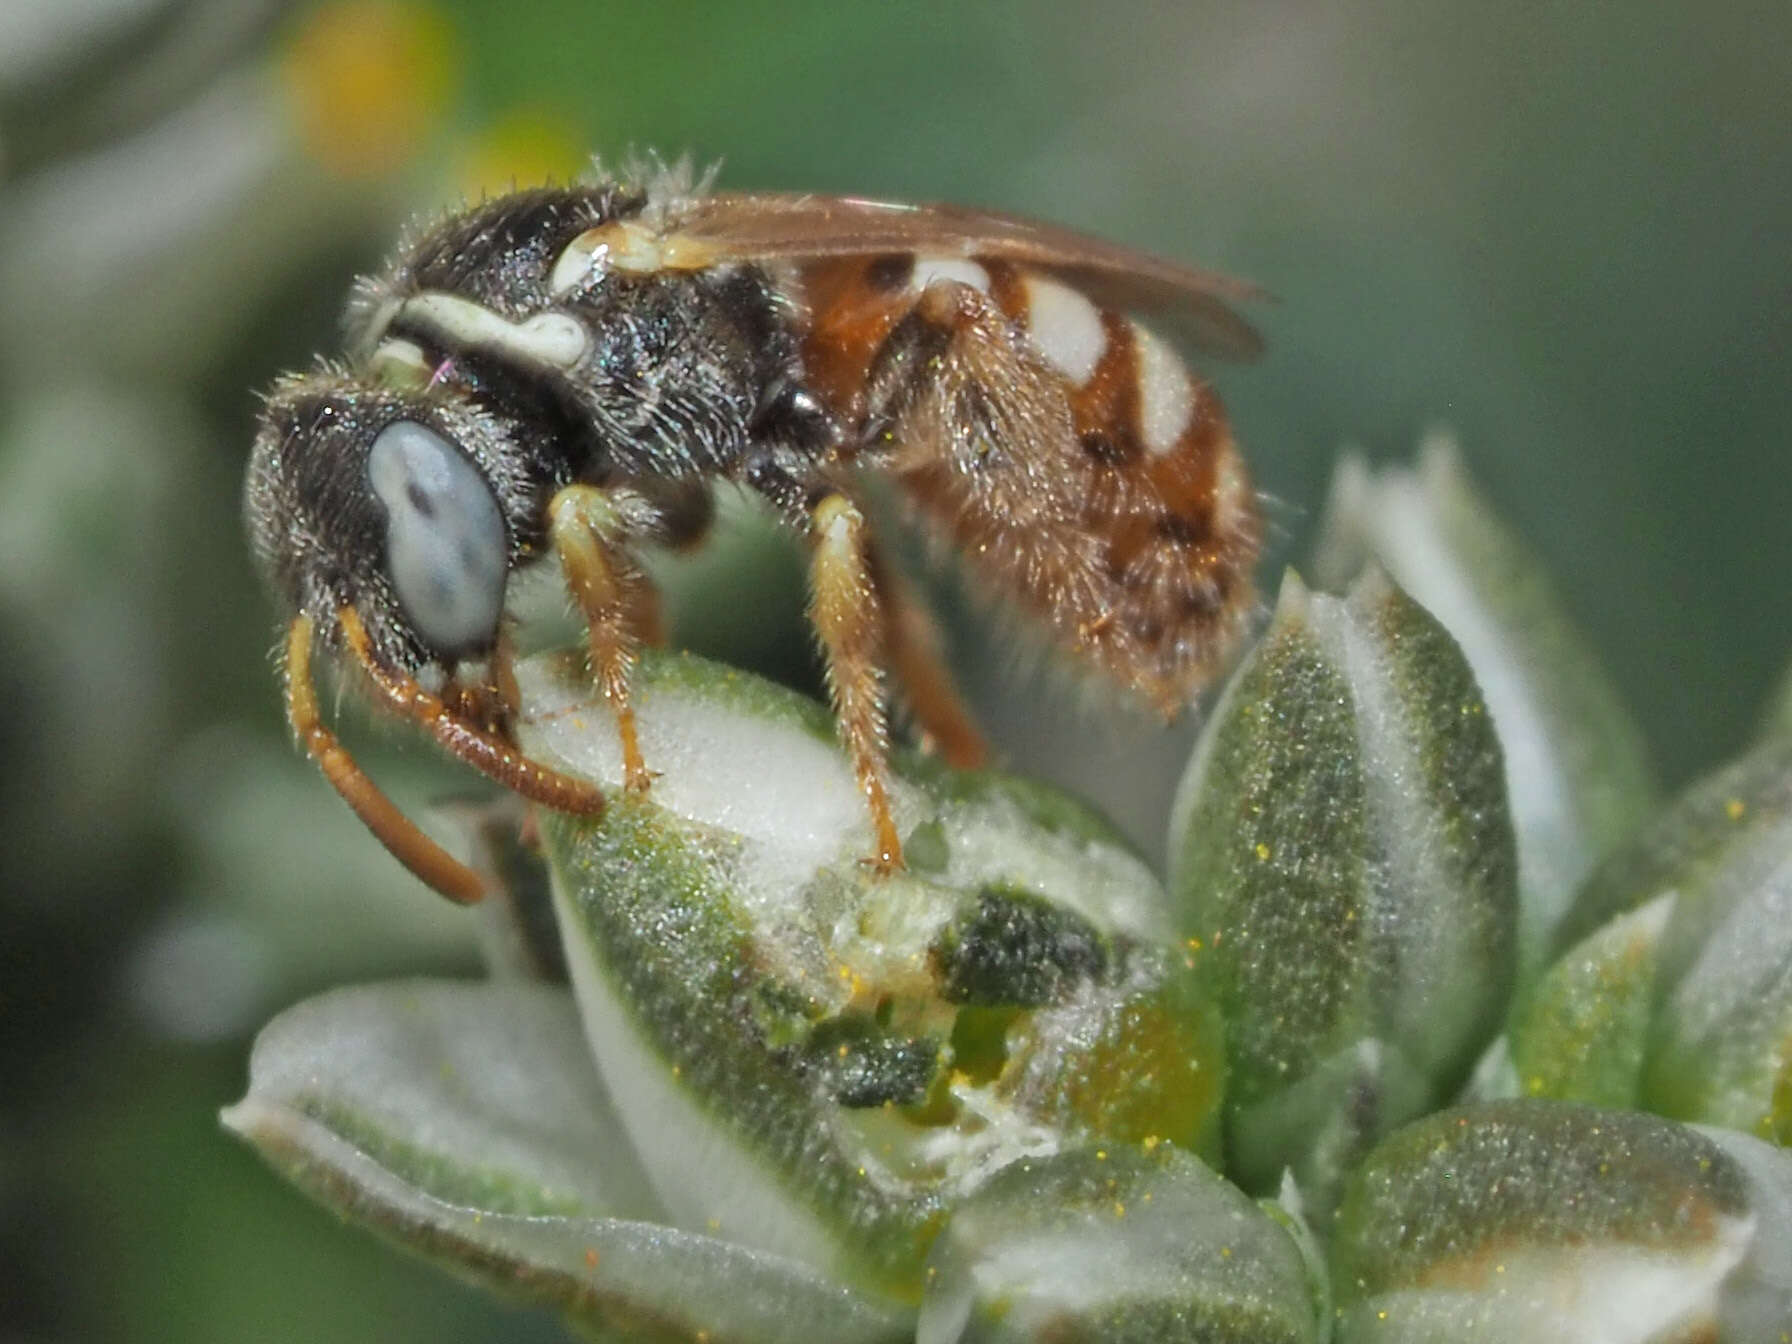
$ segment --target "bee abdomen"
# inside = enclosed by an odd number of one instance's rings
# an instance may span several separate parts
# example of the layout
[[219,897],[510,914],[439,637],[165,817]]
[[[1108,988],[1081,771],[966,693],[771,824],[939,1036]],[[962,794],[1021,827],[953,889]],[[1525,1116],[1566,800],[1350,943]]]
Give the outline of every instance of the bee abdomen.
[[1257,551],[1260,529],[1252,490],[1219,398],[1168,343],[1135,318],[1105,309],[1060,280],[1007,263],[985,261],[989,296],[1065,383],[1085,484],[1079,528],[1100,542],[1101,582],[1088,592],[1078,625],[1090,642],[1084,652],[1156,698],[1173,698],[1212,675],[1214,656],[1229,644],[1253,603],[1248,573]]
[[1104,308],[1063,279],[997,257],[894,253],[813,267],[807,277],[815,328],[808,343],[809,367],[837,397],[893,427],[889,466],[925,515],[947,528],[989,583],[1054,631],[1058,642],[1167,709],[1211,676],[1253,608],[1250,574],[1260,533],[1253,493],[1218,398],[1166,341],[1131,316]]

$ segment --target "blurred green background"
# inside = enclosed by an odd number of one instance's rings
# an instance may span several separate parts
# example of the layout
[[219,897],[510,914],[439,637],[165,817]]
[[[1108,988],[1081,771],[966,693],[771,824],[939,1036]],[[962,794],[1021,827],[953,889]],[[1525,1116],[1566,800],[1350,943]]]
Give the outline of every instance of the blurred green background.
[[[1536,545],[1645,726],[1670,786],[1740,748],[1792,649],[1792,116],[1792,7],[1776,3],[1438,4],[1430,0],[1125,5],[436,3],[293,6],[245,0],[0,0],[0,790],[0,1339],[128,1341],[558,1339],[552,1320],[504,1309],[331,1223],[217,1130],[215,1110],[239,1094],[256,1025],[305,992],[353,978],[475,966],[471,923],[403,876],[286,744],[270,669],[276,617],[256,585],[241,536],[237,498],[259,387],[335,345],[340,298],[411,213],[641,147],[724,160],[727,185],[954,199],[1036,214],[1260,281],[1280,298],[1255,312],[1271,343],[1260,365],[1214,371],[1275,514],[1278,563],[1301,559],[1339,445],[1403,459],[1427,427],[1450,424],[1490,497]],[[675,612],[682,640],[800,678],[807,663],[797,596],[759,571],[763,606],[686,576]],[[1085,742],[1015,736],[1028,692],[973,671],[973,686],[1010,758],[1040,769],[1088,759]],[[371,767],[410,803],[458,779],[403,739],[350,726]],[[1124,813],[1129,801],[1088,777],[1085,786]],[[1155,750],[1166,779],[1185,736]]]

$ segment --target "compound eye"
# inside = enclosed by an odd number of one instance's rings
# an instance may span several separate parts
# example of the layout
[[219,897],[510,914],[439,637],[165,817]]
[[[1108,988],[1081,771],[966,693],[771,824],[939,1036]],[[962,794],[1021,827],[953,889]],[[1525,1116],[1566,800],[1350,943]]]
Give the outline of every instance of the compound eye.
[[444,655],[482,651],[493,643],[502,607],[507,569],[505,530],[498,504],[488,484],[467,457],[440,435],[415,421],[396,421],[378,433],[368,456],[368,475],[373,490],[387,511],[386,565],[405,615],[425,642]]

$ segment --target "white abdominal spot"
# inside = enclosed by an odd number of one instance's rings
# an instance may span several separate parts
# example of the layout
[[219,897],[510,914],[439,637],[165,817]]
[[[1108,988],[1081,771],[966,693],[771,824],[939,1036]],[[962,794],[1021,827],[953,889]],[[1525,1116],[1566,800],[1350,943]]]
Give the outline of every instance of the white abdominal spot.
[[494,639],[503,602],[508,559],[503,519],[490,487],[468,458],[443,437],[415,421],[397,421],[380,432],[368,455],[368,480],[387,512],[386,565],[404,614],[419,635],[439,653],[449,657],[486,648]]
[[1082,386],[1091,377],[1108,342],[1099,311],[1086,297],[1064,284],[1037,276],[1026,276],[1025,284],[1028,306],[1027,324],[1033,343],[1040,353],[1075,385]]
[[1141,409],[1141,431],[1147,451],[1159,455],[1170,450],[1188,427],[1193,411],[1193,389],[1187,370],[1178,354],[1145,327],[1134,322]]
[[980,264],[963,258],[923,258],[915,259],[909,286],[913,292],[920,293],[936,281],[953,281],[967,285],[986,294],[989,288],[988,274]]

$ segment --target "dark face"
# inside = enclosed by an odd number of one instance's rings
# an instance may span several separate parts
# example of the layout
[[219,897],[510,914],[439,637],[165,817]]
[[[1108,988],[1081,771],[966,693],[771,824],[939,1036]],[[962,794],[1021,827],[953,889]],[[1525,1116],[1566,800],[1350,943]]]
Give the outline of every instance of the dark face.
[[413,673],[487,655],[496,642],[509,570],[527,555],[516,520],[537,516],[539,490],[528,474],[527,428],[459,396],[405,390],[323,374],[283,382],[269,398],[251,460],[245,499],[249,533],[265,573],[293,610],[309,613],[333,644],[336,610],[350,604],[358,610],[379,656],[389,666]]

